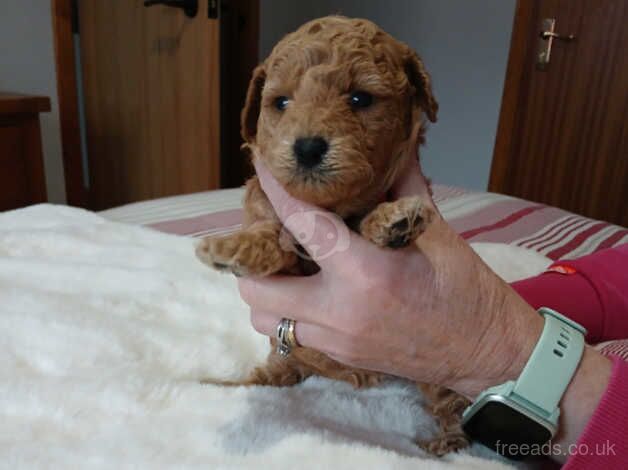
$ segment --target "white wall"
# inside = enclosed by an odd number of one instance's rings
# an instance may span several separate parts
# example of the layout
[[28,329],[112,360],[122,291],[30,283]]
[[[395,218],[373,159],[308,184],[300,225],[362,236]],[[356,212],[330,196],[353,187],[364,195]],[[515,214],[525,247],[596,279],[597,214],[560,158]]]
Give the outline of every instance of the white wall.
[[508,55],[515,0],[323,0],[309,3],[283,0],[261,0],[261,33],[260,46],[261,56],[265,57],[279,38],[309,19],[333,13],[364,17],[372,20],[394,36],[410,45],[421,55],[433,78],[435,95],[440,104],[439,121],[431,126],[427,134],[427,145],[423,148],[422,156],[426,173],[438,182],[476,189],[486,189],[488,181]]
[[53,40],[50,5],[50,0],[0,0],[0,90],[29,94],[45,95],[51,97],[52,111],[41,115],[42,138],[48,195],[51,202],[61,203],[65,202],[65,190],[61,149],[60,127],[58,110]]

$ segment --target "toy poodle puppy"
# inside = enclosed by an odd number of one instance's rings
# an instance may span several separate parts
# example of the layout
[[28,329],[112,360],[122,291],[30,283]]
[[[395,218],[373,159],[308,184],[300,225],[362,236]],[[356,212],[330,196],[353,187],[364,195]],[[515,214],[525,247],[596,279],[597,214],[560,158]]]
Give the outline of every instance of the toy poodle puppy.
[[[418,158],[417,147],[423,140],[424,117],[435,123],[438,106],[432,92],[430,78],[419,56],[405,44],[398,41],[368,20],[331,16],[308,22],[279,42],[265,61],[254,70],[241,118],[241,133],[246,147],[262,160],[276,179],[295,197],[334,212],[344,219],[348,226],[383,249],[396,249],[410,245],[438,215],[431,205],[417,196],[388,201],[387,195],[393,183],[410,158]],[[241,276],[264,276],[280,272],[306,276],[318,270],[314,262],[299,255],[298,242],[287,235],[255,176],[246,184],[244,225],[241,231],[222,237],[204,239],[197,248],[197,256],[209,266]],[[380,373],[346,367],[315,350],[298,347],[287,357],[280,356],[273,348],[266,365],[255,370],[246,384],[285,386],[296,384],[312,374],[350,382],[357,387],[376,385],[385,376]],[[440,433],[433,440],[418,443],[427,451],[439,455],[467,446],[468,442],[460,426],[460,416],[467,403],[466,399],[442,387],[419,384],[428,400],[428,406],[440,425]]]

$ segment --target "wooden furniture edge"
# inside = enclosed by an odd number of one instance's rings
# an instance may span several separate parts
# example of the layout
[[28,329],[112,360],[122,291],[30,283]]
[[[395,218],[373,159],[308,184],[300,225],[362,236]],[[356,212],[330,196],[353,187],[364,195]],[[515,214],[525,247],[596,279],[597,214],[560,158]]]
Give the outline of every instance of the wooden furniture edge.
[[78,101],[78,93],[76,75],[74,45],[72,25],[72,0],[51,0],[51,7],[57,83],[57,89],[61,132],[62,152],[67,203],[74,206],[87,207],[88,203],[88,195],[83,180],[83,167],[80,136],[80,131]]
[[517,108],[519,103],[520,93],[524,78],[524,70],[529,47],[535,47],[529,44],[529,29],[537,7],[536,0],[517,0],[513,24],[507,69],[505,79],[497,131],[492,160],[488,190],[494,192],[506,192],[506,178],[517,121]]

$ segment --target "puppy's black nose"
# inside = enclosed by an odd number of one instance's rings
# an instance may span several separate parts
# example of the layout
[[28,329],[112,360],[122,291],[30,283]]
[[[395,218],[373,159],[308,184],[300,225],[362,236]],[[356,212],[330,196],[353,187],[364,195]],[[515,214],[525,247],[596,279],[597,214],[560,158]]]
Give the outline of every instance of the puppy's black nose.
[[319,136],[316,137],[298,138],[295,142],[293,147],[294,153],[299,164],[303,167],[310,169],[320,164],[329,147],[327,141]]

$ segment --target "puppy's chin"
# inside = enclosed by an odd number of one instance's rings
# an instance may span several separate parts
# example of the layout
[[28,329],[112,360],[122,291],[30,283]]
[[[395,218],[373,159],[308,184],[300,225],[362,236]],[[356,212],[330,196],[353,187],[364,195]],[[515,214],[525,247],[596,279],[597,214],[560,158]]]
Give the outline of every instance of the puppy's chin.
[[296,198],[322,208],[335,212],[342,217],[352,216],[371,208],[374,200],[379,196],[372,194],[374,188],[370,184],[370,178],[361,177],[357,178],[355,174],[347,175],[337,175],[321,173],[315,171],[305,172],[297,171],[293,178],[280,182],[291,195]]
[[335,212],[342,217],[351,216],[371,208],[374,201],[380,198],[379,185],[374,184],[374,171],[369,163],[363,162],[343,166],[336,164],[324,163],[317,167],[309,169],[299,167],[291,156],[267,152],[262,158],[260,152],[256,152],[256,156],[261,157],[269,171],[291,196],[308,203]]
[[311,172],[298,172],[290,180],[285,182],[284,187],[292,196],[296,198],[314,205],[328,209],[333,209],[336,205],[341,203],[351,197],[349,189],[342,186],[333,178],[310,171]]

